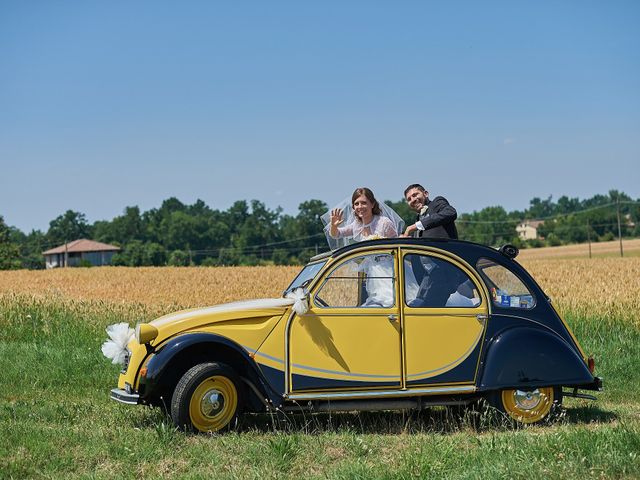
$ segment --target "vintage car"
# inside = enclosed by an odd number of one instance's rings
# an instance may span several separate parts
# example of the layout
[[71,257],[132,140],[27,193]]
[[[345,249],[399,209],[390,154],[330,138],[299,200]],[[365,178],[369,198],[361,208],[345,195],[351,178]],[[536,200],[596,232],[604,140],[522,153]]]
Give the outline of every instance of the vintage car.
[[279,298],[238,302],[174,313],[136,327],[135,336],[129,341],[117,387],[111,391],[111,398],[123,403],[165,406],[177,427],[204,432],[218,431],[234,425],[239,413],[295,410],[332,411],[415,409],[444,405],[464,405],[483,398],[515,423],[538,423],[553,417],[565,396],[596,399],[578,390],[601,390],[602,380],[594,375],[594,361],[584,353],[573,334],[548,297],[515,258],[518,249],[508,246],[497,249],[465,241],[402,238],[364,241],[313,257]]

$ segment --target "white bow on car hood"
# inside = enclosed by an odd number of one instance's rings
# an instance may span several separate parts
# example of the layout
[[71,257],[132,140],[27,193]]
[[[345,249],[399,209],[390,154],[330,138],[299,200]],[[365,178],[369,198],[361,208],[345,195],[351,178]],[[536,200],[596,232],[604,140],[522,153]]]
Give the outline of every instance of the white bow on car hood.
[[284,298],[277,298],[239,301],[208,307],[179,312],[165,316],[149,323],[157,328],[168,323],[178,321],[189,317],[238,311],[259,309],[272,308],[285,308],[293,304],[296,313],[301,314],[305,313],[308,309],[305,295],[300,288],[295,291],[290,293]]

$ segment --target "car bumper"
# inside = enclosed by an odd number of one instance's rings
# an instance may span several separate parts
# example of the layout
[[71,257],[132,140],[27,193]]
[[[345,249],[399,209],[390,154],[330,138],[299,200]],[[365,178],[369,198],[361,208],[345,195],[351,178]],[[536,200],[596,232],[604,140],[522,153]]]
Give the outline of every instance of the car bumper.
[[597,391],[602,391],[603,389],[603,381],[602,377],[594,377],[594,381],[591,383],[587,385],[581,385],[579,388],[581,389]]
[[600,377],[593,377],[593,381],[589,383],[584,384],[570,385],[565,386],[573,389],[573,395],[566,392],[563,393],[567,396],[575,396],[580,397],[580,395],[576,395],[578,390],[599,391],[603,391],[603,379]]
[[132,405],[136,405],[140,403],[140,394],[128,393],[124,389],[115,388],[110,391],[110,398],[121,403]]

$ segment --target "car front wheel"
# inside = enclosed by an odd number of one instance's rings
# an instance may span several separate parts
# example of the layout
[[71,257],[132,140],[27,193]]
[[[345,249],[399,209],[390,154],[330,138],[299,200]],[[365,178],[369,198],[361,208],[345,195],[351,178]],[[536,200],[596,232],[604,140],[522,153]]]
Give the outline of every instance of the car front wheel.
[[243,399],[242,386],[236,373],[232,368],[222,363],[216,363],[210,362],[197,365],[187,371],[178,383],[173,394],[171,405],[171,414],[174,424],[179,428],[191,431],[214,432],[220,431],[234,424],[241,409]]
[[529,390],[509,389],[493,392],[489,397],[489,403],[501,412],[505,414],[517,423],[526,424],[534,424],[553,419],[560,410],[562,402],[562,395],[561,388],[557,387],[543,387]]

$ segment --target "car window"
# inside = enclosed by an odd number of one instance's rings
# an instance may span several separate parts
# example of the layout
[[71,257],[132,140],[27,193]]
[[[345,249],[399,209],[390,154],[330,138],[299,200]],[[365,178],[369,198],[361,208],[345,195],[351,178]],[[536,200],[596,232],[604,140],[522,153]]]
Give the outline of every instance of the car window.
[[293,290],[299,287],[303,287],[307,285],[316,275],[322,268],[326,264],[326,259],[325,261],[311,264],[305,266],[302,271],[298,274],[289,287],[284,291],[284,295]]
[[409,307],[428,308],[459,307],[477,307],[481,302],[481,298],[473,281],[462,269],[445,260],[433,256],[413,254],[404,256],[404,274],[405,302]]
[[321,307],[392,307],[395,303],[394,274],[394,260],[391,254],[373,254],[361,256],[347,260],[330,273],[315,297],[315,304]]
[[505,308],[514,308],[531,309],[535,304],[535,300],[532,294],[522,281],[509,269],[489,259],[481,258],[477,264],[477,269],[481,275],[487,282],[489,290],[493,303],[497,306]]

